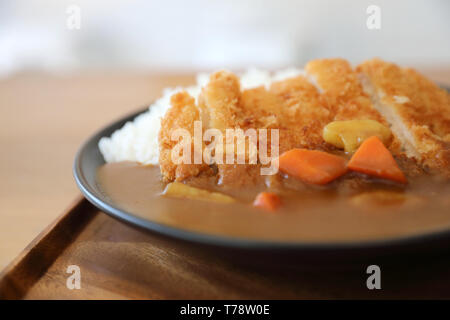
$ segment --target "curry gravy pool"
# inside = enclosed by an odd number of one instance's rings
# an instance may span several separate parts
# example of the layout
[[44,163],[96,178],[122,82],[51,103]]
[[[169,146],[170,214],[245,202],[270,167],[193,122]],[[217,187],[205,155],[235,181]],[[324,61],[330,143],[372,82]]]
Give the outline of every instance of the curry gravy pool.
[[[345,187],[345,180],[339,188],[333,186],[309,188],[299,184],[289,185],[289,179],[283,184],[282,207],[275,212],[268,212],[252,207],[251,201],[258,192],[265,189],[265,185],[252,188],[238,188],[219,186],[211,179],[200,179],[185,182],[200,188],[222,192],[237,198],[237,203],[223,204],[196,200],[171,198],[161,195],[166,184],[162,181],[159,166],[143,166],[133,162],[120,162],[103,165],[98,171],[98,182],[104,192],[118,207],[145,219],[158,223],[181,229],[214,235],[285,242],[348,242],[390,239],[450,229],[450,187],[448,183],[436,181],[428,177],[422,181],[412,181],[404,191],[388,184],[372,182],[362,187],[358,185],[355,190]],[[385,199],[384,192],[393,192],[389,199]]]

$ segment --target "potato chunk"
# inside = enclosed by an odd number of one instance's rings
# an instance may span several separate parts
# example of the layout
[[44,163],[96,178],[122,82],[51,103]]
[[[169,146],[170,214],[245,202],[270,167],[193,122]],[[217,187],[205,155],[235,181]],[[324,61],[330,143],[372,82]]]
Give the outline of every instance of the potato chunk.
[[163,195],[171,197],[192,199],[196,200],[200,200],[209,201],[220,203],[230,203],[235,202],[235,199],[229,196],[216,192],[212,192],[207,190],[201,189],[194,187],[178,182],[174,182],[168,184],[164,190]]
[[404,193],[405,192],[382,190],[375,190],[361,193],[354,196],[350,199],[351,204],[367,209],[376,206],[399,206],[408,204],[413,205],[419,205],[424,202],[424,199],[416,195]]
[[323,137],[326,142],[335,146],[338,148],[342,148],[347,152],[353,153],[360,145],[363,141],[372,136],[377,136],[382,141],[384,145],[387,145],[391,137],[391,133],[390,129],[377,121],[368,119],[366,120],[356,120],[334,121],[325,126],[323,130]]

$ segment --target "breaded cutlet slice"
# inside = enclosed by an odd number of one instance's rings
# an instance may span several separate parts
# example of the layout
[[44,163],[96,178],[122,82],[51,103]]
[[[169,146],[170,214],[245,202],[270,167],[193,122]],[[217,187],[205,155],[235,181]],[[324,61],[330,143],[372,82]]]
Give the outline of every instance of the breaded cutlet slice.
[[[244,121],[242,127],[246,128],[269,129],[279,129],[279,153],[282,153],[293,148],[323,148],[325,143],[322,137],[322,132],[323,128],[331,119],[331,112],[325,107],[320,99],[320,95],[317,89],[304,76],[299,76],[273,83],[268,90],[263,87],[254,88],[243,91],[241,99],[241,107]],[[268,149],[270,149],[270,135],[268,131]]]
[[299,76],[272,83],[269,92],[277,96],[281,102],[281,108],[282,112],[280,124],[280,153],[287,151],[293,148],[322,149],[326,148],[326,144],[322,136],[323,127],[332,120],[333,113],[327,106],[320,97],[320,94],[316,87],[304,76]]
[[220,71],[212,74],[207,85],[203,88],[199,97],[199,105],[204,129],[211,128],[217,129],[223,132],[228,128],[235,128],[240,120],[239,115],[241,114],[240,101],[241,92],[239,79],[235,74],[225,71]]
[[[320,59],[311,61],[306,65],[305,70],[312,80],[317,86],[321,92],[321,97],[333,114],[333,120],[345,120],[366,119],[375,120],[389,127],[389,124],[383,116],[377,111],[369,97],[364,91],[357,72],[352,67],[346,60],[338,58],[332,59]],[[395,154],[400,154],[400,143],[394,135],[388,147]]]
[[245,90],[244,90],[241,95],[240,103],[243,114],[240,126],[244,128],[278,128],[283,121],[282,117],[282,107],[281,109],[282,100],[276,95],[268,91],[264,86],[254,88]]
[[328,105],[334,111],[334,120],[361,119],[370,119],[378,121],[387,125],[386,121],[373,106],[369,98],[364,92],[357,73],[347,61],[343,59],[335,58],[337,59],[323,59],[313,60],[308,63],[305,68],[306,72],[314,79],[314,83],[319,87],[322,97]]
[[[202,90],[198,98],[202,121],[204,130],[211,129],[217,129],[222,133],[224,146],[223,163],[216,164],[218,171],[218,180],[219,184],[223,181],[230,179],[235,176],[235,170],[233,165],[226,164],[226,144],[232,142],[226,140],[226,129],[241,128],[244,121],[244,112],[241,105],[241,94],[239,78],[233,73],[225,71],[220,71],[212,74],[207,85]],[[239,166],[251,166],[253,165],[243,164]]]
[[361,73],[365,90],[370,94],[375,106],[391,124],[391,128],[395,134],[401,141],[407,155],[415,158],[428,167],[438,170],[448,176],[450,171],[450,97],[447,92],[414,70],[407,68],[402,68],[392,63],[385,62],[379,59],[374,59],[365,62],[358,66],[357,70]]
[[[159,161],[161,173],[164,179],[168,181],[180,181],[192,176],[196,176],[201,172],[210,168],[205,163],[199,164],[194,164],[194,150],[193,146],[194,128],[194,121],[200,120],[200,113],[198,108],[195,104],[195,99],[185,91],[174,94],[171,98],[171,106],[161,121],[161,128],[158,135],[159,145]],[[178,142],[171,139],[171,136],[175,129],[185,129],[190,133],[191,137],[190,145],[191,149],[191,164],[176,164],[172,161],[171,154],[172,150]]]
[[[256,129],[269,129],[267,133],[267,145],[268,155],[273,156],[271,148],[271,129],[278,129],[279,135],[279,148],[277,152],[281,153],[296,147],[315,148],[323,148],[325,144],[322,137],[323,127],[331,120],[331,113],[322,103],[318,90],[305,77],[300,76],[273,83],[269,89],[261,87],[240,91],[239,80],[234,74],[222,71],[212,75],[209,82],[202,92],[199,98],[199,104],[202,111],[201,116],[206,128],[213,128],[221,130],[224,135],[227,128]],[[234,165],[218,164],[219,181],[226,181],[228,177],[233,175],[236,170]],[[255,171],[247,168],[250,173]]]

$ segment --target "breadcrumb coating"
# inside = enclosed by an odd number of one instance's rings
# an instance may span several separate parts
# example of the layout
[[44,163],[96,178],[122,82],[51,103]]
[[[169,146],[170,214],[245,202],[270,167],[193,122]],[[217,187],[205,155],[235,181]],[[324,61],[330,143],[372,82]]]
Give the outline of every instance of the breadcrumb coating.
[[211,75],[209,82],[203,89],[199,97],[199,103],[203,125],[207,128],[215,128],[223,132],[228,128],[234,128],[239,121],[239,116],[241,112],[240,101],[240,96],[241,96],[239,79],[235,74],[225,71],[219,71]]
[[[159,149],[160,153],[159,160],[160,168],[163,178],[168,181],[181,181],[191,176],[195,176],[209,168],[206,164],[194,164],[193,158],[194,154],[193,140],[194,134],[194,121],[200,120],[200,114],[198,108],[195,104],[195,99],[184,91],[171,96],[171,107],[167,112],[161,122],[161,128],[159,134]],[[179,128],[185,129],[191,134],[191,141],[189,142],[191,150],[191,164],[176,164],[172,162],[171,155],[172,150],[178,142],[171,139],[172,133]]]
[[276,95],[281,101],[280,109],[282,110],[283,120],[280,124],[280,153],[284,152],[293,148],[326,149],[332,146],[327,146],[322,137],[323,127],[333,119],[333,115],[332,111],[323,101],[319,92],[314,85],[309,82],[306,78],[302,76],[297,77],[273,83],[270,88],[270,92]]
[[365,78],[367,89],[378,103],[378,107],[381,112],[392,125],[393,131],[399,138],[408,156],[416,158],[418,161],[432,169],[437,170],[449,176],[450,156],[450,95],[444,90],[413,69],[400,67],[392,63],[385,62],[379,59],[372,59],[359,65],[357,69]]
[[[225,138],[226,129],[279,129],[279,154],[294,148],[307,148],[333,152],[337,149],[324,141],[322,136],[323,128],[329,123],[336,120],[368,119],[375,120],[391,128],[393,135],[387,146],[400,163],[404,163],[408,175],[419,175],[431,168],[450,178],[450,95],[433,83],[412,69],[402,69],[394,64],[375,59],[363,63],[354,70],[345,59],[321,59],[309,62],[306,66],[307,76],[300,75],[273,83],[269,86],[241,90],[239,78],[231,72],[221,71],[214,73],[199,95],[197,106],[194,98],[183,92],[173,95],[171,101],[171,107],[162,119],[159,137],[160,156],[159,161],[163,177],[168,181],[181,180],[203,174],[217,175],[218,181],[224,183],[235,180],[237,176],[248,175],[248,181],[260,181],[258,174],[262,163],[241,165],[213,164],[189,164],[175,165],[170,158],[171,152],[177,142],[170,139],[173,130],[184,127],[193,135],[195,120],[200,120],[204,130],[212,128],[220,130]],[[270,154],[270,133],[267,140]]]
[[[369,96],[365,93],[357,72],[351,66],[345,59],[334,58],[336,59],[323,59],[313,60],[308,63],[305,68],[308,73],[322,92],[321,97],[332,111],[334,115],[333,120],[343,120],[366,119],[375,120],[388,127],[391,126],[382,115],[375,108]],[[394,135],[392,141],[389,142],[388,148],[396,155],[400,155],[400,143]]]

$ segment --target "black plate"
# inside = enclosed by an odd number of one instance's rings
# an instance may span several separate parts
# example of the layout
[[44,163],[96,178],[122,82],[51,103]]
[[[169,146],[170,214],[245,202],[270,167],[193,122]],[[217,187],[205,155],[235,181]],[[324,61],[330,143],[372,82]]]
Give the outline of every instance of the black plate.
[[203,234],[172,227],[141,218],[114,205],[104,194],[97,183],[96,178],[97,168],[105,163],[97,145],[101,137],[109,136],[116,130],[122,127],[127,121],[131,121],[138,115],[148,109],[144,109],[117,121],[98,132],[88,139],[76,155],[73,171],[77,185],[88,200],[101,210],[111,216],[129,224],[152,232],[156,232],[167,236],[203,245],[231,249],[235,254],[238,250],[245,253],[252,252],[270,252],[270,254],[295,255],[307,253],[309,258],[321,260],[332,258],[341,258],[344,252],[351,253],[351,258],[382,256],[401,253],[408,253],[424,251],[429,252],[439,248],[447,247],[450,239],[450,231],[423,234],[416,236],[373,241],[342,243],[313,243],[261,241]]

